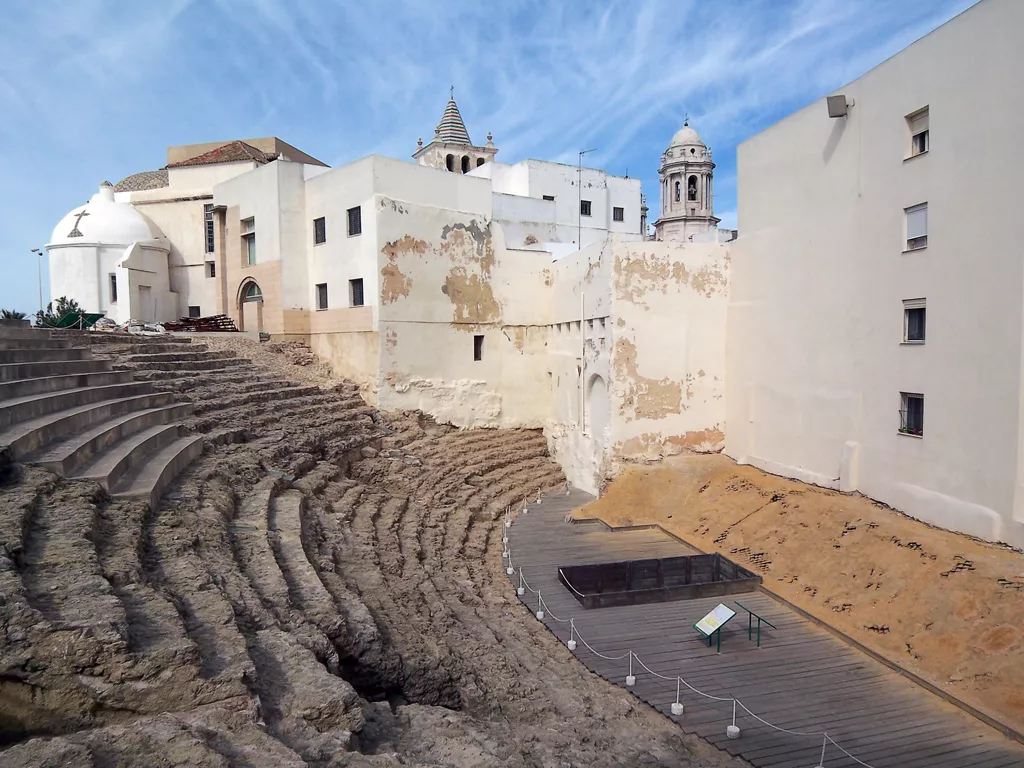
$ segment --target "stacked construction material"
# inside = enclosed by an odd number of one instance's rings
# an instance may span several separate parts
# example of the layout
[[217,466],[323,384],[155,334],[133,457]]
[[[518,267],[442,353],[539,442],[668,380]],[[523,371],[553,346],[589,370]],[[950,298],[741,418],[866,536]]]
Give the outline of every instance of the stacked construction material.
[[165,330],[173,332],[238,332],[238,329],[230,317],[222,314],[211,316],[195,318],[182,317],[178,322],[168,322],[163,324]]

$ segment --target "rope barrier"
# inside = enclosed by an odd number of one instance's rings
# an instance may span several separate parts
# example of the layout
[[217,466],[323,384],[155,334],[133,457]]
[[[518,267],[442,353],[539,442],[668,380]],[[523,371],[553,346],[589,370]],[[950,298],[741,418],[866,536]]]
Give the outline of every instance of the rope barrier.
[[[824,731],[805,732],[792,730],[777,726],[757,715],[735,697],[717,697],[697,689],[680,676],[669,677],[656,672],[646,665],[631,649],[622,655],[612,656],[601,653],[588,643],[576,627],[574,618],[562,619],[552,614],[540,591],[532,588],[527,581],[521,567],[519,567],[520,586],[517,592],[522,597],[524,588],[537,595],[537,618],[543,620],[545,615],[560,623],[570,623],[569,649],[574,652],[577,641],[581,642],[589,651],[600,658],[611,661],[628,660],[627,687],[633,687],[635,683],[633,664],[634,659],[647,673],[661,680],[676,682],[676,703],[672,705],[674,714],[678,705],[680,715],[683,709],[680,701],[681,685],[696,694],[713,701],[732,702],[732,723],[727,729],[728,738],[739,738],[740,732],[736,725],[737,709],[741,708],[749,716],[771,729],[796,737],[822,737],[822,749],[818,768],[824,768],[826,748],[829,743],[859,765],[869,768],[874,767],[859,759],[842,747]],[[573,592],[581,597],[586,596],[574,588],[560,567],[558,571],[564,584]],[[510,576],[514,574],[510,544],[504,541],[509,565],[507,571]],[[505,528],[511,527],[511,517],[506,513]],[[528,505],[528,501],[524,499],[524,505]]]

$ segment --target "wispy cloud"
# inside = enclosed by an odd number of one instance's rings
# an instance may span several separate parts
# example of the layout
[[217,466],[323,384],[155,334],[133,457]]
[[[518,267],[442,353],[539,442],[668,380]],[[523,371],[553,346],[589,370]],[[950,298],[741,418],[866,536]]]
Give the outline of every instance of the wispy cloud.
[[[575,163],[578,149],[596,147],[590,163],[641,178],[652,203],[657,199],[657,159],[686,114],[716,152],[716,201],[720,211],[735,211],[735,144],[795,109],[848,81],[968,6],[973,0],[861,0],[741,0],[714,4],[693,0],[649,0],[645,2],[552,3],[538,0],[494,4],[468,0],[356,3],[319,0],[232,0],[125,3],[114,0],[37,0],[8,7],[0,33],[0,134],[5,149],[0,162],[0,269],[12,278],[0,283],[0,305],[32,309],[23,297],[34,295],[34,265],[25,256],[46,240],[55,221],[90,194],[99,181],[162,165],[166,145],[275,134],[333,165],[374,152],[407,158],[419,137],[430,138],[452,84],[473,139],[482,143],[490,130],[505,162],[532,157]],[[723,224],[735,224],[734,214],[724,214]]]

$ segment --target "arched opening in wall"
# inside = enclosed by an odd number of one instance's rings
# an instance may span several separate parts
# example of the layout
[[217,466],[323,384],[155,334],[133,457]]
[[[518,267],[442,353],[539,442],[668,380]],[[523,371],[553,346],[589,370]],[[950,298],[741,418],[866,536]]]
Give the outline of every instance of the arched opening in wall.
[[688,180],[688,201],[697,201],[698,197],[698,183],[696,175],[691,175]]
[[237,303],[239,326],[240,331],[263,331],[263,295],[259,284],[251,278],[246,278],[239,286]]
[[454,172],[454,157],[451,153],[446,156],[446,169],[450,172]]
[[469,157],[464,155],[461,160],[461,169],[463,174],[468,173],[471,168],[470,159]]
[[589,379],[587,387],[586,410],[584,417],[584,430],[601,445],[604,441],[604,434],[609,418],[609,408],[607,387],[603,378],[599,374],[595,374]]
[[680,203],[681,197],[681,184],[678,180],[675,183],[675,201]]
[[481,157],[482,158],[477,158],[476,164],[476,168],[481,166],[485,163],[485,159]]

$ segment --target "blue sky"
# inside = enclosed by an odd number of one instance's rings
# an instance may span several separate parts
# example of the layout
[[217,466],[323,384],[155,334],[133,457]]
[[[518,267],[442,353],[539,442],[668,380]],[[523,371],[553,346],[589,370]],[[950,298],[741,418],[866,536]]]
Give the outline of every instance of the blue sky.
[[642,179],[644,190],[656,209],[658,158],[686,114],[713,150],[716,163],[716,211],[725,226],[735,226],[735,148],[739,142],[857,76],[973,4],[974,0],[648,0],[634,2],[426,0],[366,3],[319,0],[37,0],[5,3],[0,39],[0,307],[34,311],[37,304],[36,262],[29,249],[45,245],[56,222],[70,209],[86,201],[100,182],[163,166],[168,145],[275,135],[333,166],[373,153],[408,159],[419,136],[429,141],[452,86],[472,139],[481,144],[491,130],[502,162],[530,157],[575,163],[578,149],[596,147],[587,164]]

